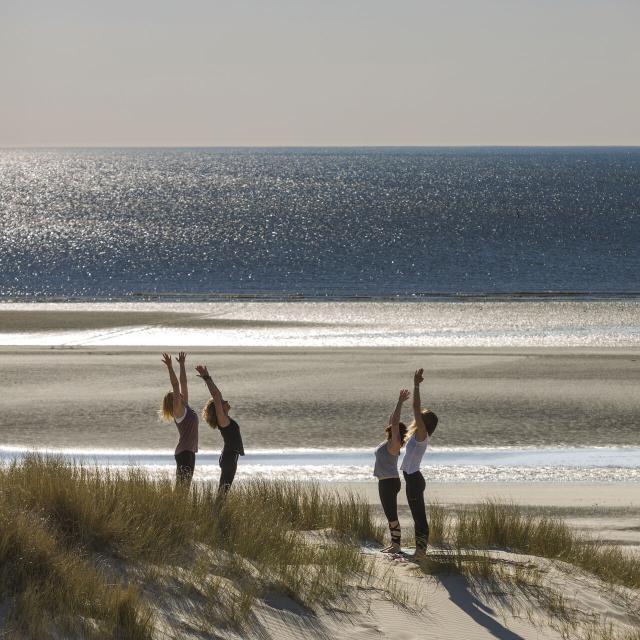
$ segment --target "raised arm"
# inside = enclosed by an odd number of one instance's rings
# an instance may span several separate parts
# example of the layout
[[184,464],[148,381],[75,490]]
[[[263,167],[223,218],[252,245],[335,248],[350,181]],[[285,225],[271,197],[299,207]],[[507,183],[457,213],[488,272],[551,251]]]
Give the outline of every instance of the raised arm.
[[216,412],[216,417],[220,428],[226,427],[230,424],[230,420],[224,411],[222,395],[209,373],[206,366],[202,365],[197,365],[196,367],[197,375],[203,379],[213,399]]
[[421,412],[422,411],[420,393],[420,384],[424,380],[423,375],[424,369],[421,368],[415,371],[414,378],[413,405],[414,418],[416,427],[415,436],[416,440],[420,442],[424,441],[427,436],[427,430]]
[[405,389],[400,391],[397,403],[393,413],[390,415],[391,438],[387,445],[389,452],[394,455],[398,454],[402,446],[400,435],[400,425],[399,427],[402,405],[410,396],[410,392]]
[[179,374],[180,390],[182,395],[182,399],[185,404],[188,404],[188,391],[187,378],[185,366],[186,358],[186,353],[181,351],[179,354],[177,359],[179,364]]
[[168,370],[170,381],[173,391],[173,414],[174,418],[179,418],[184,412],[184,408],[182,398],[181,396],[179,383],[173,368],[171,356],[167,353],[162,353],[162,361],[166,366]]

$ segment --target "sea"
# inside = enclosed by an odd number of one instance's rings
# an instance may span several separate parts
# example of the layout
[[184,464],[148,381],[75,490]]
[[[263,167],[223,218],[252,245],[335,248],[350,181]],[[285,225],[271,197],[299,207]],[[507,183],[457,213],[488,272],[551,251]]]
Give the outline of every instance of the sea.
[[[75,349],[128,347],[318,349],[557,349],[631,353],[640,348],[640,148],[296,148],[0,149],[0,347],[21,348]],[[504,431],[493,429],[483,443],[433,444],[422,471],[432,482],[485,481],[640,482],[640,414],[632,402],[609,424],[607,437],[564,438],[561,425],[538,446],[508,444]],[[371,448],[337,440],[329,447],[249,446],[239,477],[291,477],[322,480],[359,481],[371,478]],[[167,447],[125,448],[119,434],[102,436],[99,446],[67,447],[52,433],[38,441],[0,438],[0,458],[5,464],[35,449],[87,464],[119,468],[140,464],[156,476],[173,473],[173,454]],[[3,322],[10,312],[27,311],[70,313],[170,314],[174,321],[128,321],[99,327],[69,323],[43,330]],[[202,451],[196,479],[217,478],[217,451]],[[640,396],[638,368],[630,364],[628,394]],[[570,401],[560,418],[572,422]]]

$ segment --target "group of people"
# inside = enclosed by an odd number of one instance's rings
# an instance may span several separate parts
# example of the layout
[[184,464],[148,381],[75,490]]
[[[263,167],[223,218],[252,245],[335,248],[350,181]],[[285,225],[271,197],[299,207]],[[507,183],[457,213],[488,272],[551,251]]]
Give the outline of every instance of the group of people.
[[388,425],[385,430],[387,438],[375,448],[374,474],[378,479],[379,497],[389,526],[391,542],[383,551],[392,554],[401,554],[401,526],[398,518],[397,497],[401,487],[398,465],[399,454],[402,447],[406,445],[405,453],[401,467],[405,481],[406,498],[414,521],[416,547],[415,554],[416,560],[424,557],[427,547],[429,531],[424,498],[426,484],[420,469],[421,462],[428,446],[429,439],[436,429],[438,418],[433,411],[421,407],[420,385],[423,381],[424,370],[420,368],[414,373],[413,410],[414,419],[408,428],[400,419],[402,404],[412,396],[408,389],[401,389],[394,412],[390,416]]
[[[401,554],[401,528],[398,516],[397,498],[401,488],[398,462],[401,449],[406,445],[405,455],[401,467],[405,481],[406,496],[414,522],[416,546],[415,557],[419,559],[425,555],[429,536],[429,530],[424,499],[425,481],[420,469],[421,462],[439,420],[434,412],[421,406],[420,385],[423,381],[424,369],[418,369],[414,375],[413,402],[413,421],[408,427],[400,421],[402,406],[412,395],[407,388],[401,390],[394,410],[385,429],[386,439],[375,448],[374,475],[378,480],[379,496],[390,531],[390,544],[382,550],[391,554]],[[160,414],[165,420],[174,422],[178,430],[179,440],[175,450],[177,485],[189,489],[195,467],[195,455],[198,450],[198,414],[190,407],[186,369],[186,353],[180,352],[178,356],[179,376],[175,374],[171,355],[163,352],[162,359],[167,368],[172,389],[164,395]],[[229,416],[230,406],[213,380],[206,366],[198,364],[194,369],[206,385],[211,396],[202,410],[202,417],[211,427],[220,431],[224,444],[219,460],[221,471],[218,491],[225,495],[230,488],[236,473],[239,456],[245,455],[239,424]]]
[[[189,488],[195,468],[195,455],[198,450],[198,431],[199,421],[197,413],[189,406],[188,400],[189,396],[186,369],[186,353],[180,352],[177,359],[179,366],[179,378],[175,375],[171,355],[167,353],[162,353],[162,360],[168,371],[172,390],[165,394],[160,411],[162,417],[168,421],[173,420],[177,427],[179,438],[175,451],[177,483],[184,488]],[[219,492],[226,493],[230,488],[236,473],[239,456],[244,455],[243,443],[238,423],[229,416],[230,404],[226,401],[204,365],[196,365],[197,374],[205,383],[211,396],[202,411],[202,418],[214,429],[218,429],[222,435],[224,444],[219,460],[221,471],[219,482]]]

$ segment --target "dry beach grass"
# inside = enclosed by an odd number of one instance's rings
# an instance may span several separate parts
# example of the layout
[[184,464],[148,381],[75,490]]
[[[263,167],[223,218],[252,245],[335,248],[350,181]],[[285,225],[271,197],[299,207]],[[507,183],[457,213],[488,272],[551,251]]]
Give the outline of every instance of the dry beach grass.
[[[272,591],[284,593],[305,605],[325,601],[343,590],[347,576],[366,571],[357,540],[380,538],[381,531],[371,520],[368,507],[357,500],[332,497],[313,486],[302,488],[294,484],[254,482],[235,489],[230,500],[219,500],[212,486],[194,486],[189,493],[174,489],[172,482],[155,482],[133,469],[123,476],[66,465],[58,460],[32,457],[0,471],[0,561],[2,565],[0,588],[7,612],[5,630],[18,636],[51,638],[56,628],[83,638],[144,638],[152,636],[151,612],[142,595],[147,588],[161,592],[161,585],[176,581],[215,605],[214,624],[239,624],[246,616],[256,595]],[[328,528],[334,533],[332,545],[309,544],[299,531]],[[205,579],[204,565],[214,566],[219,579]]]
[[[310,624],[302,637],[327,637],[316,628],[320,611],[342,612],[341,625],[371,604],[374,593],[379,607],[389,603],[404,616],[419,615],[430,579],[446,587],[453,578],[479,601],[497,601],[532,617],[532,610],[544,613],[546,625],[560,638],[588,637],[594,640],[637,640],[640,636],[632,628],[640,578],[640,560],[616,547],[607,547],[576,535],[558,518],[532,518],[514,505],[487,502],[453,512],[435,504],[430,511],[434,548],[425,562],[397,565],[375,552],[385,535],[367,502],[358,497],[331,492],[312,484],[258,481],[238,484],[227,498],[220,501],[211,485],[197,483],[187,494],[168,481],[154,481],[135,468],[122,475],[69,465],[55,459],[33,456],[0,469],[0,568],[1,632],[7,638],[113,638],[278,637],[259,618],[269,605],[286,603],[287,610],[296,612],[298,624]],[[549,577],[576,574],[614,593],[630,612],[621,626],[578,609]],[[298,637],[289,626],[284,637]]]

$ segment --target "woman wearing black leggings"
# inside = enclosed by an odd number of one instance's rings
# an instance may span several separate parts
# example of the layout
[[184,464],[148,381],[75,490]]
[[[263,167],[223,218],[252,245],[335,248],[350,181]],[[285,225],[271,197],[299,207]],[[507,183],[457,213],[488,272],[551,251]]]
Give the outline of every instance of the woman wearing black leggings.
[[230,488],[235,476],[239,457],[244,455],[243,443],[238,423],[229,417],[230,404],[223,399],[220,391],[211,378],[206,366],[198,365],[196,369],[199,375],[205,382],[212,397],[205,406],[202,413],[202,417],[212,428],[220,430],[224,444],[219,460],[221,471],[218,490],[220,494],[226,494]]
[[438,422],[437,415],[428,409],[422,409],[420,395],[420,384],[423,380],[423,369],[418,369],[414,375],[413,409],[414,415],[414,422],[410,425],[405,454],[401,467],[405,480],[406,496],[414,521],[416,545],[415,557],[419,559],[425,556],[429,535],[429,530],[424,499],[426,484],[420,469],[421,462],[428,445],[429,438],[434,432]]
[[374,474],[378,479],[379,495],[385,516],[388,521],[392,543],[383,549],[383,552],[394,553],[401,553],[401,530],[397,512],[397,496],[400,490],[400,481],[398,469],[398,458],[407,430],[406,426],[399,421],[403,402],[409,398],[410,394],[408,390],[404,389],[399,392],[398,402],[385,430],[387,437],[375,450],[375,461]]

